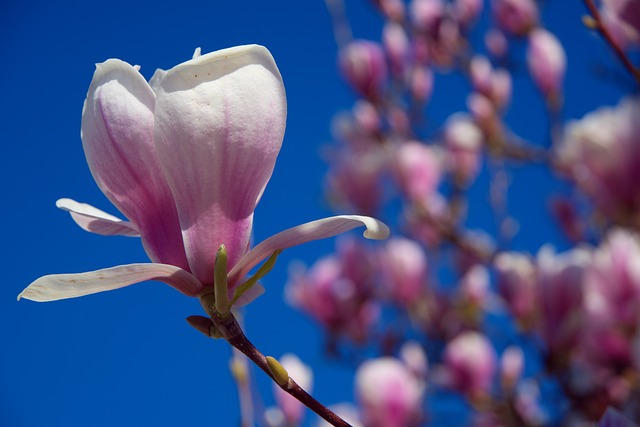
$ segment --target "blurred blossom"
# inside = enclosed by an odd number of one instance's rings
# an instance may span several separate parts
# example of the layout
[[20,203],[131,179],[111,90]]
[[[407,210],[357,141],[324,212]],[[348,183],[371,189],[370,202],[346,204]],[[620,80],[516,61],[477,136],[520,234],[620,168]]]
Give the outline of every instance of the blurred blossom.
[[480,397],[490,392],[493,378],[496,370],[497,356],[490,341],[481,333],[474,331],[468,331],[462,333],[448,343],[444,350],[443,361],[447,370],[450,386],[460,392],[473,398]]
[[445,125],[444,134],[445,145],[451,169],[459,182],[467,184],[475,180],[480,171],[481,165],[481,160],[484,137],[483,133],[468,115],[459,113],[450,116]]
[[[286,296],[289,303],[310,315],[330,332],[336,334],[345,334],[359,342],[366,338],[370,326],[377,320],[379,310],[377,305],[370,297],[372,284],[368,280],[367,270],[371,264],[365,248],[346,244],[340,247],[337,254],[319,259],[308,271],[301,265],[292,266],[285,289]],[[359,257],[349,251],[361,251]],[[362,263],[360,267],[353,266],[353,262]]]
[[476,309],[480,309],[484,308],[489,296],[490,288],[490,279],[488,270],[483,265],[477,264],[467,270],[460,282],[460,290],[464,300]]
[[484,0],[454,0],[451,5],[453,10],[453,15],[456,20],[462,27],[467,28],[476,21],[482,10]]
[[327,177],[329,192],[336,202],[342,205],[349,206],[356,212],[376,212],[379,205],[381,196],[380,181],[380,175],[384,165],[383,152],[376,147],[372,147],[358,152],[344,151],[337,156]]
[[432,33],[436,31],[443,16],[445,11],[443,0],[411,0],[410,7],[410,12],[413,24],[420,31],[428,33]]
[[371,135],[377,134],[381,127],[381,119],[378,111],[370,102],[363,100],[358,100],[353,108],[353,115],[355,122],[364,133]]
[[379,97],[387,77],[387,67],[386,60],[382,46],[376,42],[361,40],[355,40],[342,48],[339,54],[339,64],[341,72],[345,79],[357,93],[367,98],[375,99]]
[[421,246],[414,241],[406,238],[397,237],[391,239],[384,246],[380,253],[378,266],[381,270],[381,278],[385,292],[390,298],[401,306],[406,307],[412,306],[425,291],[427,284],[427,277],[428,267],[427,258]]
[[585,325],[583,338],[586,349],[585,356],[590,361],[603,364],[613,364],[617,366],[629,366],[633,364],[632,343],[633,336],[624,333],[635,331],[640,323],[640,243],[637,236],[618,228],[610,233],[607,238],[593,253],[593,259],[585,274]]
[[618,223],[638,224],[637,213],[640,208],[640,188],[637,184],[640,180],[640,145],[637,140],[640,133],[640,98],[625,98],[615,107],[603,107],[588,114],[580,120],[571,122],[566,127],[563,139],[558,150],[559,158],[579,185],[592,197],[600,210]]
[[486,135],[490,135],[494,134],[497,123],[497,118],[496,109],[494,105],[488,97],[479,93],[471,93],[467,99],[467,107],[475,121]]
[[432,70],[430,67],[417,65],[412,69],[410,79],[410,86],[412,98],[418,102],[422,103],[426,103],[430,100],[434,86],[434,75]]
[[385,17],[393,21],[400,22],[404,20],[405,14],[405,6],[403,0],[372,0],[374,4],[378,7]]
[[419,426],[421,419],[424,390],[421,384],[401,362],[394,358],[384,357],[364,362],[358,369],[356,373],[356,392],[361,408],[363,424],[369,427],[406,427]]
[[492,28],[485,33],[485,44],[490,54],[496,58],[501,58],[505,56],[508,50],[508,42],[506,37],[503,32],[495,28]]
[[469,69],[473,88],[477,91],[484,94],[491,94],[492,74],[492,65],[487,57],[480,55],[476,55],[470,60]]
[[492,10],[494,19],[503,30],[512,35],[521,36],[525,35],[537,25],[539,17],[538,6],[534,0],[492,0]]
[[516,346],[509,346],[504,351],[501,357],[500,362],[501,379],[503,386],[507,389],[513,389],[522,375],[524,364],[524,353],[520,347]]
[[388,22],[384,25],[382,36],[383,44],[390,62],[392,72],[393,72],[397,75],[401,76],[407,67],[410,53],[410,43],[407,35],[402,25],[395,22]]
[[415,141],[410,141],[402,144],[395,150],[395,175],[398,185],[403,193],[411,200],[419,200],[436,191],[440,181],[441,169],[439,156],[435,149],[422,143]]
[[538,27],[529,33],[529,44],[527,52],[527,64],[531,75],[535,83],[539,89],[547,99],[557,101],[562,91],[562,86],[567,64],[566,56],[563,48],[561,44],[554,34],[542,28]]
[[[286,421],[285,425],[290,426],[300,425],[306,408],[301,402],[283,390],[274,382],[273,387],[276,401]],[[279,361],[289,375],[301,388],[312,394],[313,378],[313,371],[306,365],[294,354],[284,354]]]
[[440,228],[438,225],[446,222],[449,218],[449,209],[446,201],[442,195],[438,193],[432,193],[418,200],[418,208],[405,207],[404,216],[411,236],[417,240],[430,247],[434,247],[440,243],[442,237]]
[[540,388],[535,380],[528,380],[526,381],[522,381],[517,387],[515,400],[515,408],[520,416],[530,425],[543,425],[546,421],[546,416],[540,404]]
[[511,312],[521,325],[525,326],[530,325],[537,311],[538,303],[536,276],[536,270],[533,261],[528,255],[516,252],[502,252],[494,259],[494,267],[496,271],[498,291],[505,300]]
[[408,341],[403,344],[399,352],[399,356],[402,361],[410,372],[418,379],[422,381],[426,381],[428,369],[428,360],[427,355],[421,344],[415,341]]
[[499,68],[494,71],[492,78],[492,83],[490,96],[498,109],[504,109],[510,103],[512,92],[512,80],[511,75],[507,69]]
[[601,13],[605,26],[618,46],[624,49],[633,45],[637,45],[640,40],[640,1],[636,0],[601,0],[602,8]]
[[566,352],[573,348],[578,338],[583,317],[583,300],[584,290],[583,281],[585,269],[591,261],[591,254],[586,248],[576,248],[558,255],[550,246],[544,246],[538,253],[536,266],[540,305],[540,317],[539,322],[541,335],[549,351],[559,356],[566,357]]

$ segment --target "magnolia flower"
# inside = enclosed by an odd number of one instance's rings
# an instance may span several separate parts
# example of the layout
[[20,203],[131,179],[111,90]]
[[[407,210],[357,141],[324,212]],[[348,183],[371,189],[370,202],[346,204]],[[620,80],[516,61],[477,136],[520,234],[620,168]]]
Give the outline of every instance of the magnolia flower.
[[198,49],[194,58],[167,71],[158,70],[148,84],[136,68],[116,58],[98,64],[84,104],[81,136],[88,164],[99,188],[129,220],[123,221],[91,206],[66,199],[57,201],[57,206],[70,212],[73,219],[86,230],[106,235],[139,235],[152,263],[124,265],[86,273],[50,275],[40,278],[27,287],[19,296],[36,301],[49,301],[75,297],[119,288],[147,280],[159,280],[190,296],[200,296],[210,293],[214,284],[214,268],[217,250],[225,244],[227,259],[227,284],[230,295],[253,267],[277,251],[312,240],[333,236],[362,225],[366,225],[365,237],[377,239],[388,236],[388,227],[373,218],[357,216],[337,216],[307,223],[277,234],[249,250],[254,210],[272,173],[285,131],[286,101],[282,78],[269,51],[262,46],[250,45],[221,50],[200,57]]

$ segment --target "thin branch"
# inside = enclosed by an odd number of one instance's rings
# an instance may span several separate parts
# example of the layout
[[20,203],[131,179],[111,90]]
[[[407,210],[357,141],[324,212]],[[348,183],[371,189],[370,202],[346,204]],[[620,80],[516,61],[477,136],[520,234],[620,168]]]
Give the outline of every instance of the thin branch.
[[[221,333],[224,338],[236,349],[244,354],[255,364],[277,383],[268,365],[266,358],[247,338],[232,313],[223,318],[214,314],[211,318],[212,322]],[[285,391],[317,414],[332,425],[336,427],[351,427],[351,425],[344,421],[337,415],[315,399],[298,385],[290,376],[288,380],[285,384],[279,386]]]

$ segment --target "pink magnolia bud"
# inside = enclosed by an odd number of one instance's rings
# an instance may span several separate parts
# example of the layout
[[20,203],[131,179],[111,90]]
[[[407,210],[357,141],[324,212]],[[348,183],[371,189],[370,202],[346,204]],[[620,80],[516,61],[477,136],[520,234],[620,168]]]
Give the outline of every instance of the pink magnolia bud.
[[536,26],[539,18],[539,14],[538,7],[534,0],[493,0],[492,5],[493,15],[495,20],[502,29],[511,34],[519,36],[526,35],[530,30]]
[[421,380],[426,380],[428,369],[428,361],[426,352],[418,342],[414,341],[409,341],[402,345],[399,352],[400,358],[412,374],[417,378]]
[[444,351],[444,362],[451,381],[451,386],[462,393],[473,397],[485,394],[489,392],[496,369],[497,357],[489,340],[483,335],[474,331],[468,331],[461,334],[447,344]]
[[489,296],[490,279],[488,270],[483,266],[479,264],[476,264],[467,271],[462,278],[460,285],[462,294],[465,300],[477,308],[483,308],[487,301]]
[[489,30],[485,33],[485,37],[484,41],[487,48],[491,55],[497,58],[501,58],[505,56],[508,50],[508,42],[503,32],[494,28]]
[[413,23],[418,30],[426,32],[432,32],[436,30],[438,25],[444,14],[445,10],[442,0],[412,0],[410,7],[410,12]]
[[422,411],[421,409],[424,390],[421,384],[407,369],[401,362],[394,358],[387,357],[366,361],[359,367],[356,373],[356,393],[361,405],[363,424],[369,427],[410,427],[419,425]]
[[511,346],[506,348],[501,357],[500,363],[501,371],[501,376],[503,387],[509,389],[513,388],[521,377],[524,365],[524,353],[520,347],[515,346]]
[[591,254],[586,248],[575,248],[559,255],[549,246],[543,246],[537,256],[537,272],[540,306],[540,334],[551,352],[558,354],[568,351],[574,347],[578,338],[581,325],[580,319],[584,317],[583,308],[584,289],[583,280],[586,267],[591,261]]
[[552,99],[558,97],[562,91],[561,89],[566,69],[566,56],[563,48],[558,39],[553,34],[546,30],[541,28],[537,28],[529,34],[529,44],[527,54],[527,62],[530,74],[539,89],[547,99]]
[[468,183],[474,180],[480,171],[481,165],[482,148],[484,140],[484,136],[482,132],[468,115],[459,113],[451,116],[446,122],[444,133],[445,145],[450,164],[450,168],[458,179],[463,183]]
[[400,76],[403,73],[407,66],[410,52],[410,43],[407,35],[402,25],[394,22],[389,22],[384,25],[382,36],[383,44],[391,65],[391,71]]
[[354,90],[364,97],[371,98],[377,98],[380,94],[387,77],[387,68],[386,61],[383,49],[378,43],[362,40],[355,40],[350,43],[341,50],[339,54],[339,66],[344,77]]
[[[286,354],[281,357],[279,361],[282,366],[287,372],[292,379],[306,391],[312,393],[313,377],[313,371],[306,365],[294,354]],[[274,383],[274,392],[276,401],[286,421],[286,425],[300,425],[302,418],[304,414],[305,406],[296,399],[287,393]]]
[[487,57],[479,55],[475,55],[471,60],[469,65],[470,69],[469,69],[473,87],[476,91],[486,95],[490,94],[492,85],[492,72],[493,72],[491,64]]
[[510,72],[504,68],[500,68],[495,70],[492,76],[491,98],[498,109],[503,109],[507,106],[511,99],[512,89],[512,81]]
[[441,173],[440,160],[434,148],[428,146],[422,143],[415,141],[409,141],[401,145],[396,151],[395,169],[396,173],[396,179],[400,188],[409,199],[414,200],[422,199],[427,195],[436,191],[440,181]]
[[383,283],[388,295],[396,302],[403,306],[409,307],[414,304],[421,295],[423,295],[427,284],[427,271],[428,264],[426,256],[421,246],[412,240],[404,238],[392,238],[386,244],[379,257]]
[[353,106],[353,115],[356,123],[362,131],[369,135],[375,135],[380,130],[381,124],[380,114],[376,108],[368,101],[360,100]]
[[392,21],[399,22],[403,21],[405,16],[405,6],[402,0],[374,0],[374,2],[378,7],[385,17]]
[[425,103],[428,102],[432,95],[434,84],[434,77],[432,69],[426,66],[417,66],[412,69],[410,84],[411,92],[413,99],[421,103]]
[[467,107],[474,119],[476,123],[478,123],[485,133],[491,133],[487,131],[493,128],[493,124],[497,119],[496,108],[488,97],[479,93],[471,93],[467,99]]
[[514,252],[502,252],[495,258],[494,265],[497,276],[497,281],[498,291],[507,304],[514,317],[524,326],[530,323],[537,309],[537,295],[536,272],[535,267],[531,258],[525,254]]
[[477,19],[480,14],[482,10],[483,4],[483,0],[455,0],[452,4],[453,10],[453,14],[458,23],[463,27],[468,27]]

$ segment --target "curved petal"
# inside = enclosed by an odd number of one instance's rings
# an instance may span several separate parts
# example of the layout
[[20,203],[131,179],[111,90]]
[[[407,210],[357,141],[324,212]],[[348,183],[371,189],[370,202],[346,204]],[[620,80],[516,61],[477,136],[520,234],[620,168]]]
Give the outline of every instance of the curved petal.
[[33,282],[18,295],[18,300],[24,298],[39,302],[45,302],[78,297],[116,289],[145,281],[156,280],[166,283],[188,296],[196,296],[203,288],[201,283],[190,273],[175,266],[162,264],[152,263],[148,264],[135,264],[125,265],[83,273],[50,275],[42,277]]
[[284,88],[280,74],[271,55],[265,47],[251,45],[222,50],[198,57],[177,66],[166,73],[157,90],[155,136],[158,153],[177,206],[189,265],[194,275],[206,285],[212,285],[214,258],[220,244],[226,244],[230,266],[234,264],[247,250],[252,226],[253,211],[270,177],[283,139],[286,116],[286,102]]
[[228,278],[230,285],[234,285],[246,275],[252,268],[272,254],[275,250],[281,250],[311,241],[332,237],[361,226],[365,226],[364,237],[369,239],[382,240],[387,238],[390,233],[389,228],[382,222],[370,217],[354,215],[342,215],[322,219],[306,223],[283,231],[263,241],[247,253],[233,268],[229,273]]
[[126,236],[139,237],[139,233],[136,226],[132,222],[122,220],[88,204],[80,203],[68,198],[63,198],[56,201],[56,206],[61,209],[70,213],[73,220],[83,229],[87,231],[102,235],[121,235]]
[[82,117],[82,141],[86,157],[93,176],[101,190],[124,215],[135,224],[140,232],[146,252],[153,261],[171,264],[184,268],[188,267],[182,241],[177,213],[171,192],[160,167],[153,140],[155,95],[138,70],[121,60],[111,59],[97,65],[85,102]]

